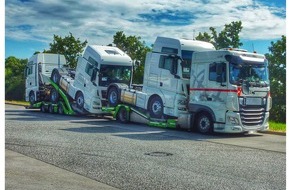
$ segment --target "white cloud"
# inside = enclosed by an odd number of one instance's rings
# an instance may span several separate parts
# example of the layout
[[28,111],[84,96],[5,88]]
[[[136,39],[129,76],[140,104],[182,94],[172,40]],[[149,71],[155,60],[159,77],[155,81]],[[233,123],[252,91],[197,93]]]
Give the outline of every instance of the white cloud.
[[[16,0],[6,1],[6,37],[21,40],[34,40],[43,41],[48,43],[52,41],[53,34],[64,36],[71,32],[82,40],[87,39],[89,43],[93,43],[106,45],[112,42],[114,33],[121,30],[127,35],[134,35],[139,36],[148,43],[153,43],[157,35],[167,36],[192,38],[194,29],[197,36],[198,32],[208,32],[208,28],[212,26],[217,28],[218,32],[224,25],[234,21],[242,20],[243,28],[240,38],[253,40],[258,39],[273,39],[278,38],[286,33],[286,26],[285,9],[264,5],[253,0],[202,0],[204,1],[174,0],[170,1],[164,0],[155,1],[151,0],[144,1],[140,0],[130,1],[108,0],[58,1],[60,0],[27,0],[23,2]],[[176,22],[172,19],[179,18]]]

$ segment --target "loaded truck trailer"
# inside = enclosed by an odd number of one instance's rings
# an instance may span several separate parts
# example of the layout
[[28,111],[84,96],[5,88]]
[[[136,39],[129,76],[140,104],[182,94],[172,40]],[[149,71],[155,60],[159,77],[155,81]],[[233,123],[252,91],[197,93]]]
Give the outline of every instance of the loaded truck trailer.
[[100,114],[104,113],[101,108],[107,104],[106,91],[109,84],[113,82],[121,83],[129,85],[131,80],[132,68],[132,61],[130,57],[122,51],[116,47],[106,46],[89,45],[85,49],[82,56],[78,57],[77,67],[74,71],[65,66],[66,62],[63,55],[53,54],[46,54],[42,53],[33,56],[29,59],[26,70],[26,100],[30,102],[31,107],[39,107],[44,111],[48,110],[51,112],[58,111],[61,113],[70,107],[75,112],[81,113]]
[[[138,122],[151,123],[156,120],[168,121],[174,118],[176,122],[174,126],[190,130],[195,129],[202,133],[214,132],[237,133],[267,130],[269,126],[268,122],[271,105],[270,88],[268,72],[268,63],[264,56],[259,54],[242,51],[235,49],[215,50],[208,45],[190,40],[182,44],[183,40],[179,40],[180,45],[175,48],[169,43],[165,44],[166,38],[161,38],[162,40],[157,39],[156,43],[161,45],[154,44],[155,47],[160,47],[159,51],[148,53],[146,57],[145,65],[143,89],[139,91],[133,88],[125,88],[116,84],[111,84],[108,88],[108,99],[110,105],[115,106],[121,103],[125,105],[123,109],[121,105],[117,108],[121,111],[115,114],[117,118],[124,122],[133,120]],[[198,51],[194,51],[193,46],[187,58],[182,52],[190,51],[189,49],[183,50],[183,44],[192,44],[203,47]],[[179,41],[176,39],[168,39],[168,42]]]

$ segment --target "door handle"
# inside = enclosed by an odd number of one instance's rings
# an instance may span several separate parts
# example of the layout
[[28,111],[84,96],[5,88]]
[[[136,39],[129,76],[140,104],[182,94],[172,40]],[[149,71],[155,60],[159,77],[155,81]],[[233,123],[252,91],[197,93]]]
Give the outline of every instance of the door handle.
[[160,82],[160,86],[163,86],[163,84],[164,83]]

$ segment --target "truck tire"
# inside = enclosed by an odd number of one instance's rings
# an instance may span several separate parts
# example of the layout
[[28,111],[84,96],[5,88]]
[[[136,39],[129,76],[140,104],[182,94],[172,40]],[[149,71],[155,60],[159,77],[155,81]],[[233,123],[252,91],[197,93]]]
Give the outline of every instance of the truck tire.
[[126,108],[122,106],[119,110],[117,114],[117,120],[121,122],[122,123],[128,123],[129,121],[129,113],[126,109]]
[[36,101],[36,100],[35,96],[34,91],[30,91],[29,95],[29,99],[30,105],[33,105]]
[[52,88],[50,92],[50,101],[55,104],[56,103],[59,101],[59,93],[56,89]]
[[84,105],[84,97],[83,93],[79,91],[78,93],[77,91],[76,98],[76,102],[77,106],[79,109],[83,109]]
[[211,116],[207,113],[202,113],[198,115],[196,122],[197,131],[204,134],[209,133],[211,133],[213,129],[213,122]]
[[119,96],[118,89],[115,87],[113,87],[109,89],[108,94],[108,102],[110,107],[116,107],[118,105],[119,101]]
[[162,99],[158,96],[155,96],[150,100],[148,108],[150,115],[151,118],[158,118],[158,119],[162,118],[163,114],[163,108],[164,108]]
[[54,112],[54,106],[53,105],[49,105],[48,108],[49,113],[53,114]]
[[62,115],[64,114],[64,110],[62,105],[60,103],[58,106],[58,113]]
[[58,70],[59,69],[53,69],[52,73],[51,74],[51,80],[55,83],[59,85],[60,78],[60,74]]
[[46,106],[43,104],[42,103],[40,110],[41,108],[41,112],[46,113],[47,111]]

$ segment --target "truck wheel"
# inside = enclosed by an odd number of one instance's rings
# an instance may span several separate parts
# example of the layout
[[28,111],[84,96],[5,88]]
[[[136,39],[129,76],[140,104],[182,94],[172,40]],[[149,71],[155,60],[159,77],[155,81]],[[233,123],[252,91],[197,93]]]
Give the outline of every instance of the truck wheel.
[[122,123],[128,123],[129,121],[129,114],[128,116],[129,112],[124,108],[126,107],[121,107],[118,112],[117,116],[117,120],[121,122]]
[[162,100],[159,96],[155,96],[150,100],[149,105],[149,109],[148,109],[150,113],[150,117],[154,118],[158,118],[158,119],[162,118],[163,114],[163,104]]
[[35,95],[33,91],[30,91],[29,95],[29,99],[30,105],[33,105],[36,101]]
[[84,105],[84,96],[82,92],[78,92],[76,96],[76,102],[77,106],[79,109],[83,109]]
[[109,89],[108,96],[108,100],[109,106],[113,107],[117,106],[119,102],[118,91],[116,87],[113,87]]
[[59,99],[59,93],[56,89],[52,88],[50,92],[50,101],[53,103],[57,103]]
[[41,106],[41,112],[45,113],[47,111],[45,105],[43,103]]
[[54,113],[54,106],[53,105],[49,105],[48,109],[49,113]]
[[59,71],[57,69],[53,69],[51,76],[51,79],[54,83],[59,84],[60,76]]
[[62,115],[64,114],[64,110],[61,104],[59,104],[58,107],[58,113]]
[[213,128],[213,122],[209,114],[205,113],[200,113],[202,114],[198,115],[196,123],[198,132],[203,133],[211,133]]

